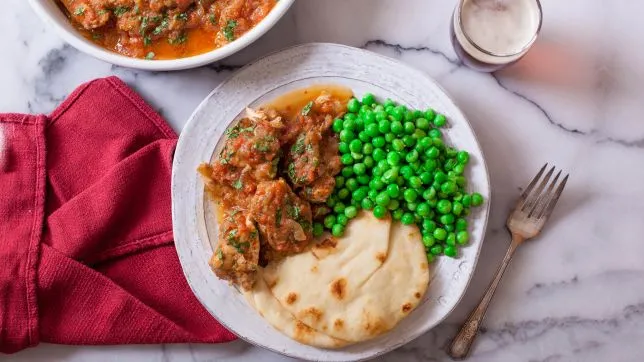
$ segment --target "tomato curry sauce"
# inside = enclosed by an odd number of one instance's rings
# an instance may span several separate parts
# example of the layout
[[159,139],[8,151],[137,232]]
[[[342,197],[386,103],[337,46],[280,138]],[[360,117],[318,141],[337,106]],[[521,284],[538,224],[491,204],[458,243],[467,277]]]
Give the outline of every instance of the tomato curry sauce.
[[271,10],[278,0],[57,0],[74,26],[89,40],[102,47],[129,57],[152,59],[174,59],[192,56],[204,53],[227,44],[245,33],[261,21]]

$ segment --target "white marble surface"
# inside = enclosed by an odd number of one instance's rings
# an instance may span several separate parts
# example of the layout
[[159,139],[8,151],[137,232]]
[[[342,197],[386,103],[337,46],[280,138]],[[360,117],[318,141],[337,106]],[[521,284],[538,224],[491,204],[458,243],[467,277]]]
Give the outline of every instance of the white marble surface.
[[[277,27],[242,53],[206,68],[174,73],[144,73],[116,67],[91,58],[66,45],[33,15],[25,0],[5,0],[0,22],[3,41],[0,50],[0,112],[49,112],[82,81],[113,74],[123,78],[159,110],[178,132],[196,105],[233,70],[260,55],[294,44],[313,41],[335,42],[361,47],[402,60],[430,74],[453,95],[473,124],[486,154],[494,196],[488,233],[473,283],[462,303],[444,324],[408,345],[379,359],[383,361],[449,361],[442,349],[472,306],[478,301],[509,241],[503,226],[506,213],[519,189],[546,160],[572,172],[566,192],[543,236],[521,248],[510,267],[485,321],[485,328],[470,359],[475,362],[644,361],[644,189],[644,101],[644,26],[640,19],[644,3],[630,0],[543,0],[545,19],[540,39],[531,53],[514,68],[495,75],[476,73],[458,64],[448,37],[449,16],[456,0],[300,0]],[[75,347],[43,345],[0,359],[10,361],[284,361],[288,359],[238,342],[225,345],[187,345],[96,347]]]

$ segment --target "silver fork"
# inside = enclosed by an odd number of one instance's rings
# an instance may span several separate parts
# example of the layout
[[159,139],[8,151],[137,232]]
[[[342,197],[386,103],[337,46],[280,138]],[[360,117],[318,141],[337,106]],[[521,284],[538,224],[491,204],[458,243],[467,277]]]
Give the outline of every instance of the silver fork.
[[538,235],[551,214],[568,180],[568,174],[558,183],[562,171],[558,172],[552,182],[550,180],[555,170],[554,166],[550,169],[540,183],[538,183],[547,167],[547,163],[541,169],[521,195],[513,211],[507,219],[506,225],[512,237],[511,243],[495,276],[478,305],[470,314],[449,346],[447,352],[452,359],[463,359],[467,356],[476,337],[485,314],[500,281],[516,249],[521,243]]

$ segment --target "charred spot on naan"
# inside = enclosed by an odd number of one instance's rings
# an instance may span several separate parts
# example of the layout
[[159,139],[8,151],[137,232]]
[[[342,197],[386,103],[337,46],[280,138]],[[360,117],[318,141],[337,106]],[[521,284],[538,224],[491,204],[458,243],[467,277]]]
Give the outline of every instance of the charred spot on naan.
[[275,279],[268,280],[266,281],[268,288],[272,290],[277,284],[279,279],[280,278],[273,278]]
[[310,271],[313,273],[317,273],[318,272],[318,268],[317,265],[313,265],[315,266],[311,267]]
[[335,330],[342,330],[344,327],[344,321],[341,319],[336,319],[334,322],[334,326]]
[[403,313],[407,313],[411,311],[412,309],[413,308],[411,303],[405,303],[402,307],[401,309]]
[[421,298],[421,293],[417,292],[416,291],[415,296],[418,300],[419,299]]
[[388,330],[386,324],[382,318],[378,317],[374,317],[367,311],[363,309],[362,315],[363,319],[362,320],[362,327],[367,334],[374,336],[380,335]]
[[302,322],[298,320],[297,319],[295,326],[294,334],[293,338],[297,341],[306,344],[310,341],[312,337],[315,332],[314,329],[313,329]]
[[333,237],[327,237],[312,247],[311,251],[314,257],[319,260],[324,258],[336,252],[337,248],[338,241]]
[[331,292],[331,293],[335,298],[339,300],[343,300],[344,299],[346,295],[347,283],[346,279],[342,278],[333,281],[330,286]]
[[387,257],[386,253],[380,252],[379,251],[376,255],[376,259],[380,262],[383,263],[386,261]]
[[299,296],[295,293],[289,293],[286,299],[286,303],[290,305],[291,305],[297,301],[298,297]]
[[309,324],[315,325],[318,324],[321,320],[323,315],[322,311],[314,307],[310,307],[310,308],[305,309],[298,314],[298,318],[301,320],[308,321],[313,322]]

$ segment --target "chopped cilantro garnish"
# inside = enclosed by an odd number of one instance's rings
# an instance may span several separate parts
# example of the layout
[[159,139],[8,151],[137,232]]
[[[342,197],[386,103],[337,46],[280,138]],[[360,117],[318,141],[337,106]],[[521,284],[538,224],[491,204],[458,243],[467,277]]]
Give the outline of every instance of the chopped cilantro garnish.
[[78,6],[75,10],[74,15],[75,15],[79,16],[84,14],[85,13],[85,9],[84,6]]
[[295,143],[291,148],[291,152],[295,154],[301,154],[303,153],[305,148],[304,141],[304,137],[303,135],[299,137]]
[[217,25],[217,21],[215,15],[213,14],[209,14],[208,18],[211,24],[213,25]]
[[106,14],[107,12],[108,11],[104,9],[100,9],[97,13],[99,16],[102,15]]
[[252,230],[254,231],[251,231],[249,235],[251,239],[252,238],[256,238],[258,234],[256,230]]
[[186,13],[175,14],[175,19],[178,20],[187,21],[188,19],[188,14]]
[[232,185],[235,189],[240,190],[238,189],[242,189],[243,185],[242,181],[239,179],[235,181],[234,181]]
[[144,36],[143,41],[144,41],[144,45],[147,46],[151,45],[152,41],[152,39],[148,36]]
[[147,29],[147,28],[149,24],[149,17],[145,16],[141,18],[141,23],[139,31],[140,34],[143,35]]
[[150,52],[146,55],[145,59],[150,60],[154,59],[155,55],[155,53],[154,52]]
[[305,116],[309,114],[315,102],[311,101],[310,102],[306,104],[303,108],[301,112],[301,114]]
[[280,208],[279,207],[276,211],[275,218],[276,226],[280,226],[281,225],[282,213],[282,209]]
[[125,6],[118,6],[114,8],[113,13],[118,17],[119,17],[123,15],[127,12],[130,11],[130,8]]
[[153,34],[156,35],[157,35],[161,34],[164,30],[168,28],[169,24],[169,19],[166,17],[164,17],[159,25],[153,30]]
[[237,21],[233,20],[229,20],[226,25],[223,29],[223,33],[225,37],[228,41],[233,41],[235,38],[234,30],[237,25]]
[[297,180],[296,174],[295,165],[294,163],[289,163],[287,173],[293,182],[296,182]]
[[217,257],[220,261],[223,260],[223,253],[221,249],[219,247],[216,252],[216,255]]
[[235,248],[237,252],[241,254],[245,253],[250,244],[249,242],[245,242],[239,243],[239,242],[235,240],[236,241],[232,241],[229,243],[231,247]]

